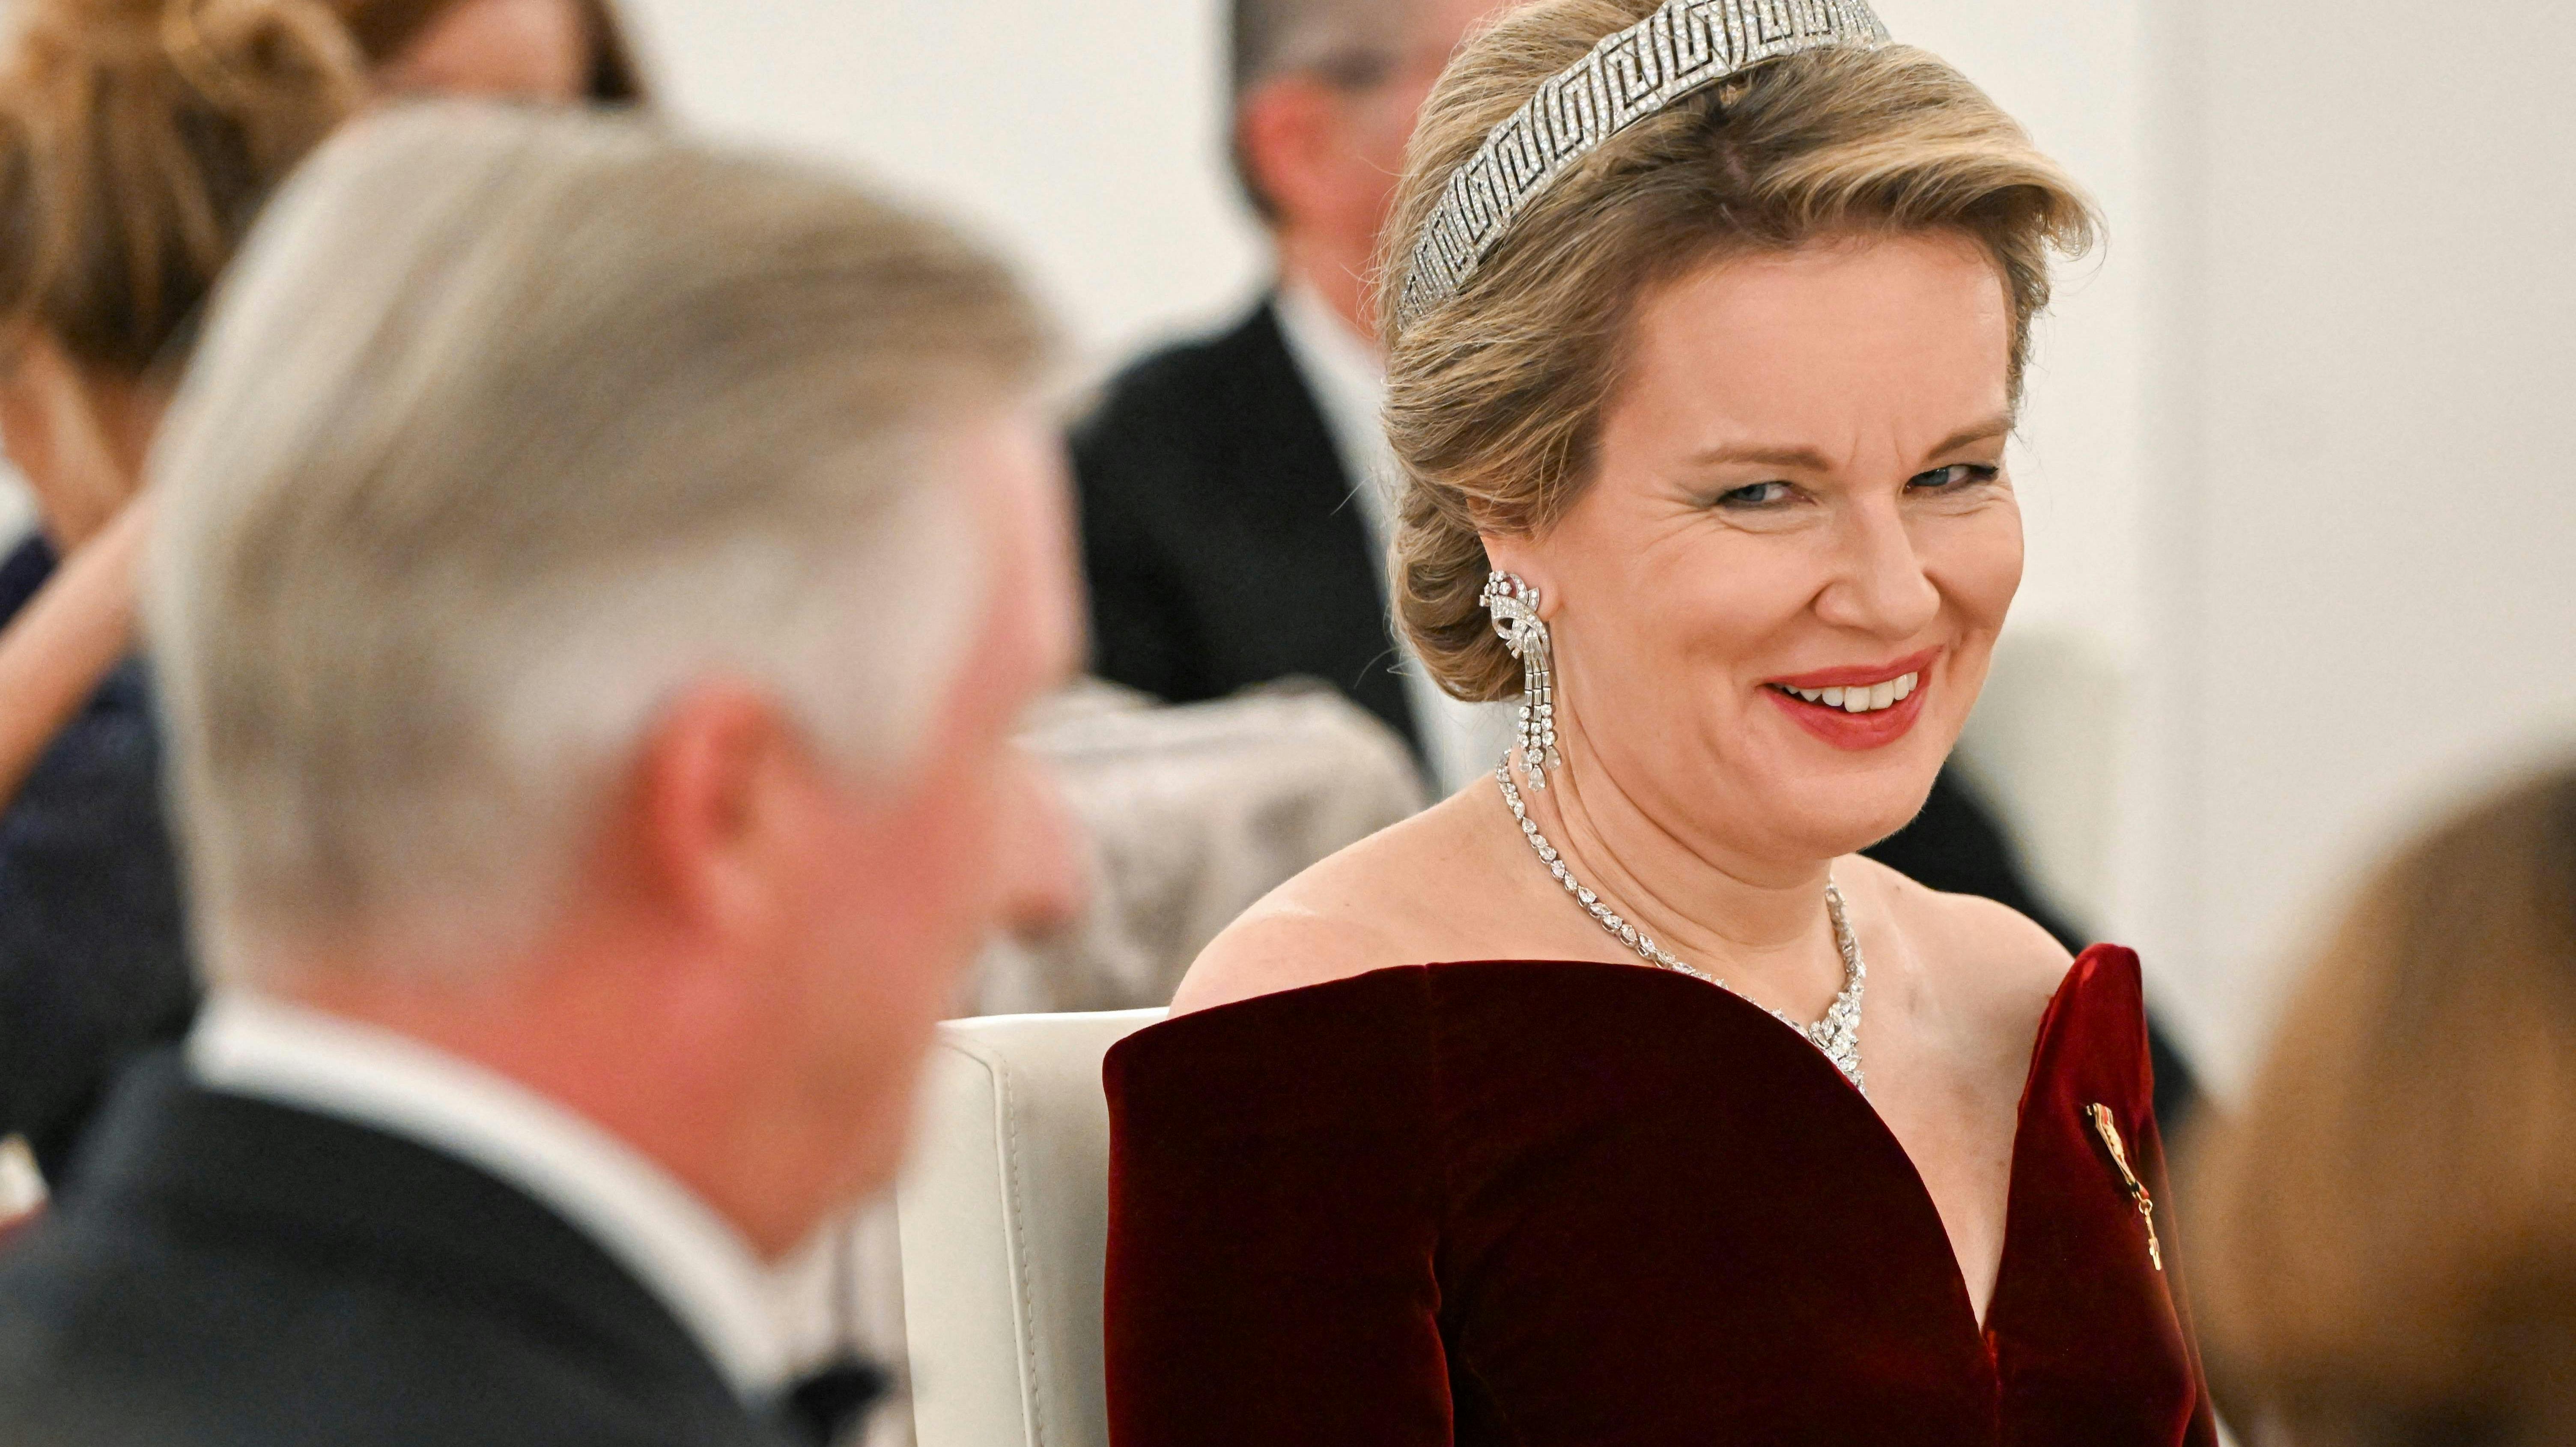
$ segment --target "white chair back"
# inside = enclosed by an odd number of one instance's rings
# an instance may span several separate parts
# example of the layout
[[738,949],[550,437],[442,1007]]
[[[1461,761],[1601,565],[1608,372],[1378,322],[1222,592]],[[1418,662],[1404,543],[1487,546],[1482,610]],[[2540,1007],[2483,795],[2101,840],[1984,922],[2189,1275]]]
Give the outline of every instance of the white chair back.
[[1166,1014],[1155,1010],[987,1017],[943,1023],[925,1074],[915,1151],[897,1187],[905,1319],[917,1447],[1107,1447],[1102,1338],[1109,1131],[1100,1070],[1108,1048]]

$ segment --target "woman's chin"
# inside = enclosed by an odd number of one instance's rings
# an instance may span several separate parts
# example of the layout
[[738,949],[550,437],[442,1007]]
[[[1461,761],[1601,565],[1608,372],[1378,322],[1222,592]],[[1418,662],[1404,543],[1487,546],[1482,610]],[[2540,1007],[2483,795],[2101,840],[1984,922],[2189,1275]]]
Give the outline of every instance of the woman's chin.
[[1942,759],[1936,754],[1925,760],[1882,758],[1880,766],[1862,771],[1781,769],[1767,793],[1775,814],[1769,834],[1782,841],[1784,857],[1833,858],[1859,852],[1902,830],[1919,814],[1929,796]]

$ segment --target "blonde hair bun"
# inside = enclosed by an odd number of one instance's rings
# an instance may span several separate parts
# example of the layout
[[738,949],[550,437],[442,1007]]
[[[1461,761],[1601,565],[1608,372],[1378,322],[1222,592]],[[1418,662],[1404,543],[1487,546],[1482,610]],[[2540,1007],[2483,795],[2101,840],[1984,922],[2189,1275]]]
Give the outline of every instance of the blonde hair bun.
[[344,25],[319,0],[29,0],[0,51],[0,204],[12,221],[0,234],[0,316],[48,332],[77,361],[126,375],[141,376],[166,359],[272,191],[364,99],[365,69]]

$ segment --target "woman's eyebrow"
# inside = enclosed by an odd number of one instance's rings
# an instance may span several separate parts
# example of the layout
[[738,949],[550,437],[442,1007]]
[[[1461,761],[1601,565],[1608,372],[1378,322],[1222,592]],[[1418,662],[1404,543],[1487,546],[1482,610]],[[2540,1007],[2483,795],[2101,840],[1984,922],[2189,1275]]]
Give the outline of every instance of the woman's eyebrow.
[[[1745,444],[1727,443],[1693,454],[1688,460],[1691,465],[1705,467],[1745,465],[1817,472],[1831,471],[1831,464],[1821,452],[1810,446],[1782,444]],[[2009,435],[2014,423],[2009,414],[1999,414],[1959,429],[1928,452],[1936,456]]]
[[1930,454],[1936,456],[1958,450],[1974,444],[2009,435],[2013,427],[2013,418],[2007,414],[2000,414],[1996,416],[1962,429],[1941,442]]
[[1811,447],[1782,445],[1742,444],[1722,444],[1691,456],[1690,463],[1700,466],[1751,465],[1820,472],[1830,470],[1830,464],[1820,452]]

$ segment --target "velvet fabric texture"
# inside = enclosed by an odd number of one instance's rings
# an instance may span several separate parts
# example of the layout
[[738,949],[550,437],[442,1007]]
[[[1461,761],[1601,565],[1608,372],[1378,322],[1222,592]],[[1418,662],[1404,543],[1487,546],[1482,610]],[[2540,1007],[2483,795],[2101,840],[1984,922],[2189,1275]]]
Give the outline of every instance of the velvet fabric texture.
[[[1635,1447],[1726,1442],[2121,1447],[2216,1442],[2177,1280],[2152,1264],[2142,1220],[2087,1108],[2108,1105],[2137,1172],[2160,1200],[2164,1181],[2135,955],[2097,946],[2072,967],[2040,1024],[2018,1123],[2001,1274],[1981,1328],[1935,1206],[1904,1150],[1861,1095],[1801,1036],[1750,1002],[1686,976],[1634,966],[1538,961],[1406,966],[1223,1006],[1149,1028],[1116,1046],[1104,1067],[1113,1130],[1105,1361],[1114,1447],[1383,1444],[1387,1447]],[[2155,1221],[2172,1266],[2168,1211]]]

